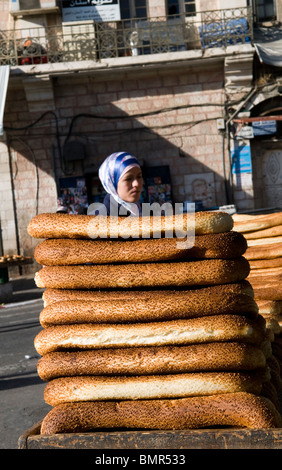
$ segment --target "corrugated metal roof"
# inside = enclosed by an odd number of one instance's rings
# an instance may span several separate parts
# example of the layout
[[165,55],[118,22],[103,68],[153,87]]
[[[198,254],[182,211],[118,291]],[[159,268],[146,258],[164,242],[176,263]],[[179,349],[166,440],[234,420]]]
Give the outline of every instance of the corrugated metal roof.
[[0,68],[0,135],[3,135],[4,131],[3,120],[5,104],[8,85],[9,75],[10,69],[10,65],[1,65]]

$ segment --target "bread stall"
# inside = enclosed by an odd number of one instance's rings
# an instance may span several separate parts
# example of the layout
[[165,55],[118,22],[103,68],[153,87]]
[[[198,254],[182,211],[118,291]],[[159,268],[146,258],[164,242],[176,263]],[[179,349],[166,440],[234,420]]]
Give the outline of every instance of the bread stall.
[[194,219],[188,214],[177,216],[138,218],[100,219],[94,216],[59,214],[40,214],[30,221],[28,229],[31,236],[42,240],[35,249],[34,258],[43,267],[34,275],[37,286],[44,289],[44,307],[39,318],[42,329],[33,341],[40,357],[37,367],[39,377],[46,382],[43,398],[52,408],[43,420],[19,438],[19,448],[163,449],[280,448],[282,423],[279,400],[281,381],[280,364],[272,349],[278,330],[260,313],[249,278],[251,266],[245,256],[248,249],[246,238],[233,227],[234,221],[226,212],[197,212]]

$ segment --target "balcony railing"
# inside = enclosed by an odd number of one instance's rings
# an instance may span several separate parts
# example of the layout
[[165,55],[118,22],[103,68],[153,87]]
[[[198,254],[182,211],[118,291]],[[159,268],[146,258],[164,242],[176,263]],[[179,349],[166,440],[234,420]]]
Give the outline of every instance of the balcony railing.
[[252,42],[253,37],[252,20],[252,13],[249,7],[235,9],[206,11],[198,13],[195,17],[173,16],[153,18],[124,20],[115,22],[107,22],[95,23],[91,21],[80,23],[66,23],[51,27],[39,27],[9,31],[0,31],[0,64],[21,65],[39,64],[57,62],[90,60],[99,61],[105,58],[112,58],[126,56],[133,56],[199,49],[204,49]]

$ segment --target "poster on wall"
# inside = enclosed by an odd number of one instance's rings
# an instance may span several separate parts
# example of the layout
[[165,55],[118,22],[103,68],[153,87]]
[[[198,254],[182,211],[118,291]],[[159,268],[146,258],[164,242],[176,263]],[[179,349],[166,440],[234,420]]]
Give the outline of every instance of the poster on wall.
[[209,173],[204,173],[184,175],[185,193],[185,197],[187,200],[187,202],[191,202],[195,203],[196,210],[202,210],[214,207],[216,206],[215,185],[214,177],[214,173],[208,172]]
[[61,0],[62,14],[63,22],[80,21],[87,21],[92,20],[95,22],[101,22],[120,21],[120,11],[119,0]]
[[172,204],[172,190],[169,166],[163,165],[165,166],[147,167],[143,169],[144,183],[144,191],[141,198],[140,197],[140,202],[149,202],[150,204],[157,203],[161,205],[168,202]]
[[232,151],[231,150],[232,164],[232,173],[234,174],[251,173],[252,171],[251,151],[250,144],[243,141],[235,141],[234,147]]
[[87,209],[88,205],[88,200],[87,193],[86,182],[84,177],[69,177],[65,178],[59,178],[58,201],[57,200],[58,205],[57,210],[59,210],[73,214],[85,213]]
[[232,172],[234,179],[235,184],[237,189],[243,189],[247,195],[249,191],[252,191],[252,169],[251,148],[249,142],[245,142],[242,140],[240,141],[235,141],[235,145],[231,152],[232,162]]

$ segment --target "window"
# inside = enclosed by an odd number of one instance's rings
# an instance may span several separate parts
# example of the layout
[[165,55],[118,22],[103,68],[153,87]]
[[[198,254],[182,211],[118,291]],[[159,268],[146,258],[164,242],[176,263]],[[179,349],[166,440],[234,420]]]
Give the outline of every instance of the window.
[[185,16],[195,16],[196,14],[196,2],[191,0],[184,0],[184,6]]
[[179,15],[180,12],[178,0],[167,0],[167,15]]
[[170,15],[174,15],[185,14],[185,16],[195,16],[196,14],[196,1],[194,0],[166,0],[167,15],[170,16]]
[[120,0],[121,19],[138,18],[147,18],[147,9],[146,0]]
[[40,8],[40,1],[38,0],[20,0],[19,2],[20,8],[21,10],[25,10],[36,9]]
[[256,17],[256,21],[260,22],[261,21],[276,19],[275,2],[274,0],[256,0],[255,5]]

